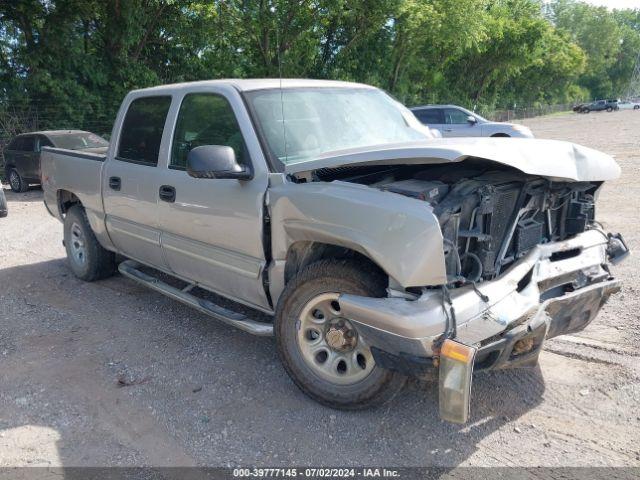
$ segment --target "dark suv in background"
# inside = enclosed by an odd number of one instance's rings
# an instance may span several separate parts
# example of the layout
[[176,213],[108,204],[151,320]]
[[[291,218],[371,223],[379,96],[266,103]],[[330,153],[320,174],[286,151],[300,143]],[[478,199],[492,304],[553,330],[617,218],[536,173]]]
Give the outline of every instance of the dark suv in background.
[[78,130],[52,130],[27,133],[16,136],[4,150],[4,164],[5,172],[11,188],[15,192],[23,192],[27,190],[30,184],[40,184],[40,157],[41,149],[46,146],[99,153],[105,153],[108,147],[108,141],[94,133]]
[[589,113],[592,111],[604,111],[611,112],[619,110],[618,102],[614,99],[608,99],[604,100],[597,100],[593,102],[585,104],[578,105],[572,109],[578,113]]

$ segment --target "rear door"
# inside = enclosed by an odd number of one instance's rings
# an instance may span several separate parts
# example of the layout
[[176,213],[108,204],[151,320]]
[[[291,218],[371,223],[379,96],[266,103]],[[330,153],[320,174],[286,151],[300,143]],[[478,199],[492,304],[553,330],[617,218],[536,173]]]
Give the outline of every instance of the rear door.
[[158,268],[166,268],[160,245],[160,232],[158,218],[158,194],[163,172],[158,166],[158,159],[162,151],[166,150],[168,139],[164,138],[167,115],[173,99],[170,95],[132,97],[128,103],[115,146],[114,157],[107,160],[103,174],[103,198],[107,229],[111,239],[120,252],[129,257]]
[[[163,181],[165,188],[175,192],[173,198],[162,197],[159,206],[163,250],[171,270],[180,276],[197,282],[206,288],[253,306],[269,308],[262,280],[262,274],[266,264],[263,243],[263,206],[268,180],[266,163],[239,93],[227,86],[209,87],[203,91],[189,92],[181,98],[175,113],[176,119],[171,148]],[[193,178],[186,172],[187,156],[191,149],[205,145],[223,145],[232,147],[239,162],[252,170],[254,174],[251,180]]]
[[446,108],[444,111],[444,118],[445,122],[443,135],[450,137],[464,137],[481,136],[481,127],[475,123],[470,123],[468,120],[469,114],[462,110],[454,108]]
[[21,152],[22,138],[24,138],[20,136],[13,139],[7,147],[5,148],[3,153],[5,166],[16,166],[17,160],[20,156]]

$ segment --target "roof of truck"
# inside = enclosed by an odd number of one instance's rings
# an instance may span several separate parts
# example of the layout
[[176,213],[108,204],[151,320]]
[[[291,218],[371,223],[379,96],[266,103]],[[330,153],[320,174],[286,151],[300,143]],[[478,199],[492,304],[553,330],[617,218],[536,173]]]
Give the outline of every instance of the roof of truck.
[[269,78],[265,79],[226,79],[188,82],[164,85],[136,90],[137,91],[153,91],[172,90],[189,87],[202,87],[220,85],[230,85],[241,91],[282,88],[326,87],[343,88],[353,87],[364,88],[375,88],[369,85],[359,83],[351,82],[327,80],[303,79],[290,79]]

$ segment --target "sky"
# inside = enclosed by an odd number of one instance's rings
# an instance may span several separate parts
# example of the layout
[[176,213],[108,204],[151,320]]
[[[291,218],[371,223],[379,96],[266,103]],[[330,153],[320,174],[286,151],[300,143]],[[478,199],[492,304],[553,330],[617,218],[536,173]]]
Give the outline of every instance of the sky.
[[611,9],[618,8],[616,9],[633,8],[640,8],[640,0],[581,0],[587,3],[600,6],[605,6]]

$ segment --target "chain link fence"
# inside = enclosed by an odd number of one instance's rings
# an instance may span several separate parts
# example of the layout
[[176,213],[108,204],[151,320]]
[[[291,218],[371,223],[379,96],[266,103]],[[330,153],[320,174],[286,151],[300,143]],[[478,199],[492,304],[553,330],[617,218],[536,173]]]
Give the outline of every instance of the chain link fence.
[[557,104],[555,105],[543,105],[523,107],[515,107],[512,109],[507,109],[490,111],[483,115],[491,121],[505,122],[536,117],[558,113],[572,111],[573,104]]

